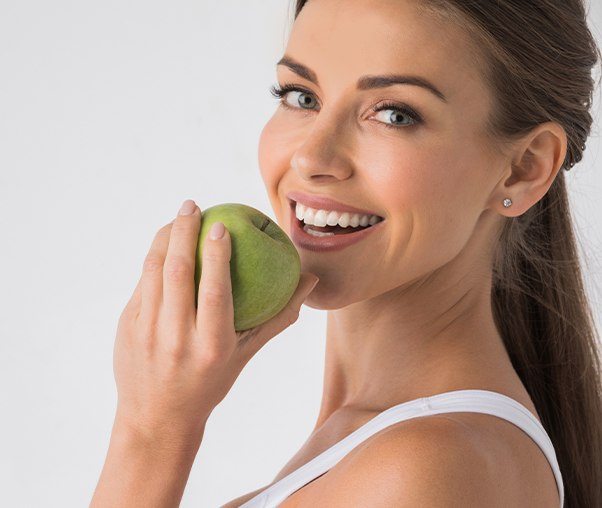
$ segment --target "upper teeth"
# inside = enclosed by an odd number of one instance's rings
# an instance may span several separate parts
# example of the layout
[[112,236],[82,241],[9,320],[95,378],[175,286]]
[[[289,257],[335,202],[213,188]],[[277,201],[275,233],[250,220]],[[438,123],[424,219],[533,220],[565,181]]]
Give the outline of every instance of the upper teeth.
[[352,227],[373,225],[383,219],[376,215],[351,214],[347,212],[341,212],[319,209],[319,210],[308,207],[297,202],[295,212],[297,218],[307,224],[323,227],[327,225],[332,226],[338,225],[342,227]]

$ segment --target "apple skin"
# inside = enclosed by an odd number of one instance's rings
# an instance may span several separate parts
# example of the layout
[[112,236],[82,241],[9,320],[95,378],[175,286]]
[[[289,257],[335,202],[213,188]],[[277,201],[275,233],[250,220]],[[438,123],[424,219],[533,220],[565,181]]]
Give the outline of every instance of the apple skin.
[[213,223],[218,221],[223,223],[230,233],[231,245],[230,274],[231,278],[234,313],[234,327],[236,331],[247,330],[268,321],[285,307],[294,293],[299,282],[301,270],[300,256],[295,246],[286,233],[269,217],[262,212],[250,206],[238,203],[224,203],[202,210],[201,225],[197,246],[195,264],[195,305],[198,305],[198,294],[202,268],[202,251],[206,237]]

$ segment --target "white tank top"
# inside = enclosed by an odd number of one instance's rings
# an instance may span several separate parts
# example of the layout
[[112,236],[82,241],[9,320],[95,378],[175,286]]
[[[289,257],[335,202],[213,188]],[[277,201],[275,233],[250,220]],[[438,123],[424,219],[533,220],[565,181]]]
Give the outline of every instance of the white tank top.
[[564,503],[564,488],[561,474],[552,442],[542,425],[526,407],[510,397],[496,392],[485,390],[468,389],[451,391],[402,403],[385,410],[310,461],[266,489],[239,507],[242,508],[275,508],[294,492],[326,472],[359,444],[374,434],[393,424],[413,418],[444,413],[461,412],[475,412],[493,415],[509,421],[527,433],[540,448],[549,462],[555,477],[562,508]]

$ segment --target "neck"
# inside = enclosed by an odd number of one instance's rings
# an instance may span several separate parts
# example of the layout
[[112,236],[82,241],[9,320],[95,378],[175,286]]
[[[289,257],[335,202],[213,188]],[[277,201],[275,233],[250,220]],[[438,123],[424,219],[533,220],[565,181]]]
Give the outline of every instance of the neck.
[[466,285],[467,277],[454,277],[454,274],[477,273],[458,268],[463,262],[460,256],[442,269],[417,283],[379,295],[374,299],[358,302],[337,310],[328,311],[325,367],[323,393],[316,429],[336,412],[342,409],[373,412],[380,412],[402,402],[457,389],[495,389],[496,382],[514,381],[517,377],[494,322],[491,306],[491,274],[481,271],[482,277],[470,277],[472,284]]

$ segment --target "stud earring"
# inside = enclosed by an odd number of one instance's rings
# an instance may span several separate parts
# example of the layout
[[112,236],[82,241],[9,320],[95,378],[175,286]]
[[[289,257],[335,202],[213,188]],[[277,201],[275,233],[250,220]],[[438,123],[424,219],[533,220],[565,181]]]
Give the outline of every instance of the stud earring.
[[503,203],[504,207],[508,208],[509,207],[512,205],[512,200],[509,198],[505,198],[503,201]]

